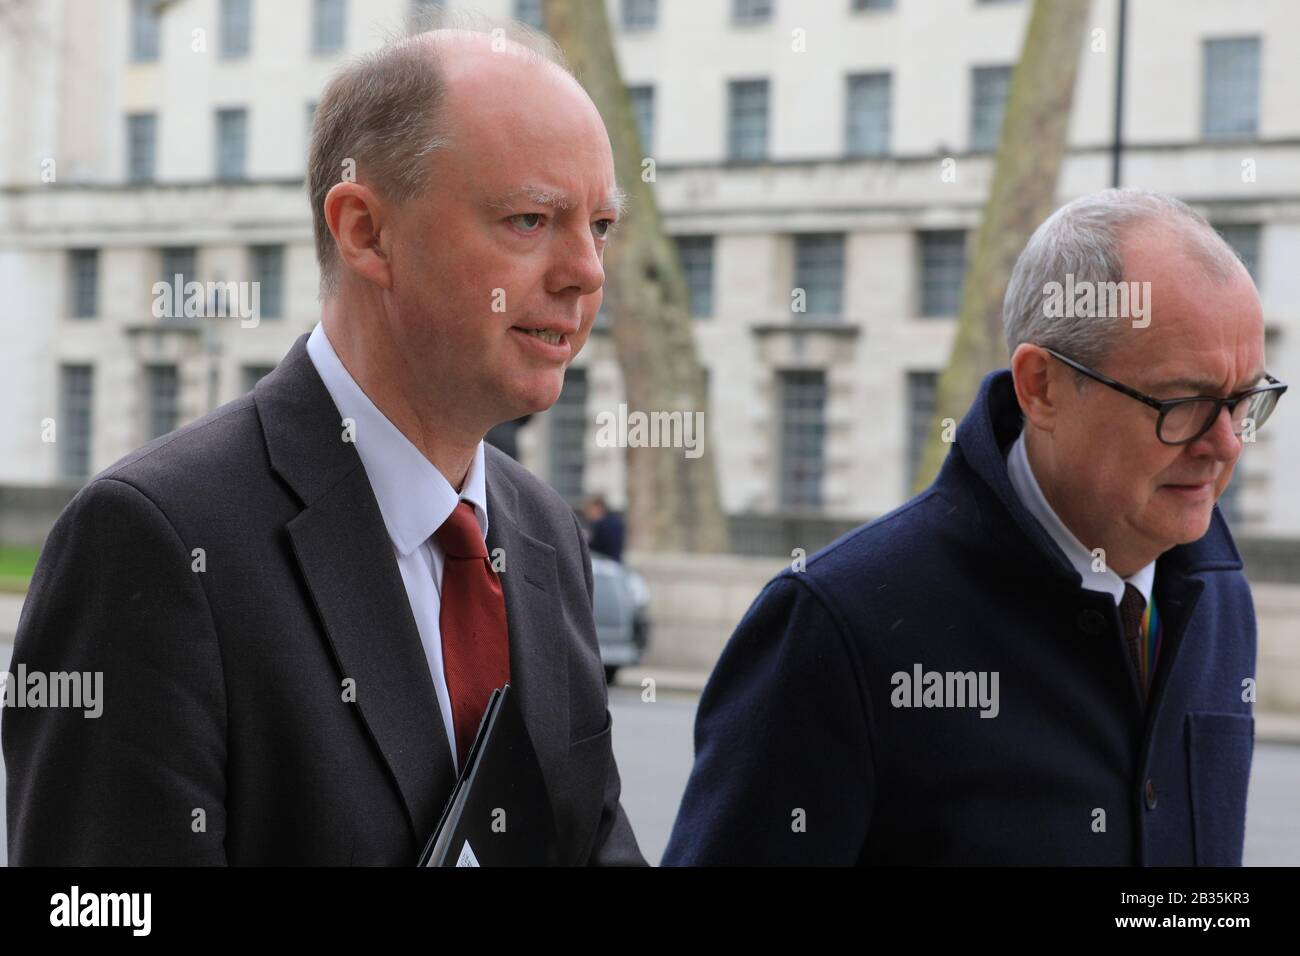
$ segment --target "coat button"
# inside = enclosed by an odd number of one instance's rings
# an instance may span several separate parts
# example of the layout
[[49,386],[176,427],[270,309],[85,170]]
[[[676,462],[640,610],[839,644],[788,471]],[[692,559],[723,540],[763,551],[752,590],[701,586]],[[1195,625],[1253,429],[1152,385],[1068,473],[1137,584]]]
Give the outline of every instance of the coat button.
[[1076,618],[1076,624],[1080,630],[1092,636],[1097,636],[1105,630],[1106,620],[1100,612],[1094,609],[1087,609],[1080,612]]
[[1157,794],[1155,786],[1152,780],[1148,778],[1145,783],[1145,805],[1148,810],[1155,810],[1157,803]]

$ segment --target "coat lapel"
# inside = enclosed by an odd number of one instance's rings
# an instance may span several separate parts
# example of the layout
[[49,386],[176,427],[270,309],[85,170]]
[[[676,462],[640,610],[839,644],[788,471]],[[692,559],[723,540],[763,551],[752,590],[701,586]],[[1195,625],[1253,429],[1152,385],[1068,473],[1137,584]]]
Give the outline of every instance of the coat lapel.
[[292,548],[322,622],[326,638],[338,664],[340,680],[355,680],[355,707],[389,769],[402,798],[417,849],[429,838],[455,781],[452,760],[428,664],[381,513],[355,446],[343,440],[338,412],[307,353],[305,335],[298,340],[277,369],[260,382],[254,392],[272,465],[302,500],[303,511],[286,525]]
[[1207,533],[1195,542],[1175,547],[1160,557],[1157,562],[1157,576],[1153,593],[1162,622],[1163,634],[1152,687],[1149,708],[1152,722],[1158,715],[1158,710],[1167,697],[1166,688],[1175,677],[1179,653],[1186,640],[1195,640],[1196,635],[1187,635],[1187,627],[1206,585],[1203,574],[1218,571],[1242,571],[1243,563],[1220,510],[1215,506]]
[[555,793],[568,755],[569,734],[568,651],[569,632],[561,605],[554,546],[529,535],[520,528],[521,515],[518,490],[505,473],[504,454],[489,446],[486,457],[488,532],[486,542],[489,554],[504,559],[504,569],[500,574],[507,612],[512,686],[518,693],[526,725],[550,790]]

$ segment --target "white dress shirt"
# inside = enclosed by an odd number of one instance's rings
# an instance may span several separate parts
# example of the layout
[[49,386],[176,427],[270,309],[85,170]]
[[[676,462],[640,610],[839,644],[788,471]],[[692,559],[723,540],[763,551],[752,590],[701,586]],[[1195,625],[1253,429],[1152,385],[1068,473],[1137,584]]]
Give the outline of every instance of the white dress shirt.
[[1093,555],[1064,524],[1049,505],[1034,475],[1028,459],[1025,443],[1025,433],[1023,429],[1008,454],[1007,461],[1010,480],[1020,500],[1061,549],[1082,578],[1082,585],[1085,589],[1112,594],[1117,606],[1121,603],[1125,590],[1125,583],[1130,583],[1140,592],[1146,602],[1150,603],[1156,565],[1154,561],[1123,579],[1107,565],[1104,571],[1093,571]]
[[484,446],[480,440],[459,495],[449,482],[374,404],[346,370],[329,341],[322,324],[318,323],[309,337],[306,349],[342,417],[354,420],[355,445],[380,508],[426,656],[448,738],[453,766],[457,764],[457,747],[450,700],[445,678],[440,627],[440,599],[445,553],[433,535],[463,499],[471,503],[486,540],[488,521],[486,504]]

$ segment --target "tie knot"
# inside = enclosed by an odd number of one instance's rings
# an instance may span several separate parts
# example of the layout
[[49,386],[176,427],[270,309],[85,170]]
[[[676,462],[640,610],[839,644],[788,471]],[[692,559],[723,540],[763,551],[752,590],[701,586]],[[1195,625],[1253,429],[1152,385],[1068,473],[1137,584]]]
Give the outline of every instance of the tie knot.
[[441,526],[434,533],[446,556],[460,558],[487,558],[487,552],[481,529],[476,518],[473,506],[470,502],[461,500]]

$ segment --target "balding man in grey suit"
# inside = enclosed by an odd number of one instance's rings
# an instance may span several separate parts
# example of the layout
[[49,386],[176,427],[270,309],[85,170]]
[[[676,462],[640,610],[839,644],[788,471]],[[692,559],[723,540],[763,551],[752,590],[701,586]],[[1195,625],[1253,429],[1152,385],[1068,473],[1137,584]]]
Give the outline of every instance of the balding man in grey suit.
[[[440,31],[392,44],[346,68],[327,88],[316,113],[309,178],[322,278],[322,320],[250,394],[134,452],[93,479],[64,511],[44,548],[20,622],[12,665],[32,673],[103,673],[102,712],[93,718],[68,707],[6,709],[3,716],[10,864],[414,864],[440,817],[492,689],[508,679],[518,696],[553,808],[556,863],[645,865],[624,812],[595,626],[589,553],[574,513],[559,495],[481,438],[493,425],[550,407],[600,305],[605,237],[620,213],[608,138],[591,101],[536,36],[494,51],[488,34]],[[343,158],[355,158],[357,176],[337,181]]]

